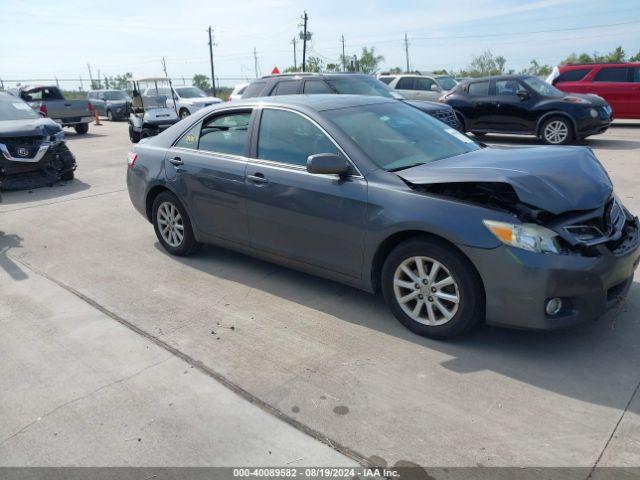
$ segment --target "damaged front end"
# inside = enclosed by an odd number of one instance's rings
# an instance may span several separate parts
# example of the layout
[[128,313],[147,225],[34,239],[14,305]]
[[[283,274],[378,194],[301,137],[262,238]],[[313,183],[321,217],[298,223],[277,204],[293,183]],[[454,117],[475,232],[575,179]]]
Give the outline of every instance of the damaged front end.
[[16,190],[29,189],[52,185],[61,180],[71,180],[76,166],[75,158],[64,142],[62,131],[49,134],[43,130],[31,135],[22,135],[0,136],[0,189],[5,190]]

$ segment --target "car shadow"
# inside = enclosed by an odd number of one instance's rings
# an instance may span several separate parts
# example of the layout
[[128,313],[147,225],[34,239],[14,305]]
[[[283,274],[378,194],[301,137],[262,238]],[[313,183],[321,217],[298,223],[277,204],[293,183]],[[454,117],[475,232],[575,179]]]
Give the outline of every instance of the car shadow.
[[187,265],[211,276],[239,283],[275,296],[325,313],[346,322],[377,331],[404,341],[444,353],[450,359],[443,362],[441,366],[458,374],[491,371],[543,389],[590,403],[623,409],[630,396],[603,388],[603,384],[615,377],[616,385],[628,385],[632,376],[635,386],[640,379],[637,368],[640,363],[640,321],[634,313],[640,309],[640,285],[634,282],[625,304],[613,310],[599,320],[563,330],[544,332],[521,331],[480,325],[465,337],[447,342],[431,340],[414,334],[403,327],[390,313],[380,295],[373,295],[338,283],[308,275],[225,249],[207,246],[197,255],[187,258],[169,256],[157,242],[155,247],[174,261]]
[[58,199],[62,197],[69,196],[91,189],[91,185],[86,183],[76,178],[70,181],[60,181],[51,186],[46,186],[30,189],[6,191],[2,191],[2,201],[0,204],[0,212],[10,210],[12,208],[6,208],[6,206]]
[[64,137],[65,141],[71,141],[75,142],[79,141],[108,136],[107,134],[98,133],[92,132],[91,128],[99,129],[102,126],[91,125],[89,132],[85,134],[80,134],[76,133],[73,129],[64,129]]
[[0,230],[0,268],[6,271],[13,280],[19,281],[26,280],[28,277],[27,273],[15,262],[6,254],[11,250],[21,248],[22,238],[17,235],[11,234],[7,234]]

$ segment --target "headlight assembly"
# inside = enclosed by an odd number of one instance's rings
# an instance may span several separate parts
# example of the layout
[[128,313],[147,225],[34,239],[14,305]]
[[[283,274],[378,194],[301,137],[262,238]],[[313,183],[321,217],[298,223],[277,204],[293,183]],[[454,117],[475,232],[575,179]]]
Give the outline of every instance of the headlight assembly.
[[554,232],[546,228],[536,224],[513,224],[488,220],[484,220],[483,223],[487,229],[503,243],[513,247],[528,251],[540,253],[560,253],[560,247],[558,241],[558,235]]

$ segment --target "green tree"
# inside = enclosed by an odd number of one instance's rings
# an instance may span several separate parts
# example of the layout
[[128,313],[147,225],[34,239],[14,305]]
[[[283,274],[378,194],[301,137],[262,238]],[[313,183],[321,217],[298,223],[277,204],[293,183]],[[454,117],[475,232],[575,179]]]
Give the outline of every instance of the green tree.
[[632,55],[629,59],[630,62],[640,62],[640,49],[637,54],[633,56]]
[[609,62],[624,62],[626,57],[626,52],[621,48],[623,47],[619,46],[611,52],[606,56],[606,61]]
[[192,80],[193,85],[199,88],[204,91],[209,91],[207,90],[211,89],[211,84],[208,77],[206,75],[200,74],[195,74]]
[[522,70],[521,70],[520,74],[532,75],[539,76],[548,76],[552,72],[552,68],[548,65],[540,65],[536,59],[531,59],[530,66]]
[[495,75],[501,75],[505,73],[505,68],[507,61],[503,56],[499,56],[495,57],[490,50],[486,50],[484,53],[473,57],[471,62],[467,68],[457,73],[458,76],[465,77],[479,77]]
[[127,89],[128,83],[133,77],[132,72],[128,72],[115,76],[110,79],[111,81],[112,88],[122,90]]
[[384,56],[380,55],[376,55],[375,47],[363,47],[359,60],[360,71],[366,74],[376,74],[379,70],[379,66],[384,60]]
[[324,62],[321,57],[315,56],[309,56],[306,60],[306,71],[316,73],[322,72],[325,68]]

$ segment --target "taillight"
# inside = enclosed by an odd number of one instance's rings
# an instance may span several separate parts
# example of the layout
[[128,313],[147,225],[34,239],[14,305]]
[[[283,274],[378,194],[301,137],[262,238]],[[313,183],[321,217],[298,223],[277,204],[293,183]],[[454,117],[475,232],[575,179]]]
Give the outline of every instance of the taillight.
[[133,152],[129,152],[127,156],[128,164],[128,168],[133,168],[138,158],[138,157],[137,153]]
[[48,116],[48,112],[47,108],[45,104],[41,104],[39,107],[39,111],[45,116]]
[[93,106],[90,101],[89,103],[88,101],[88,109],[90,113],[93,113]]

